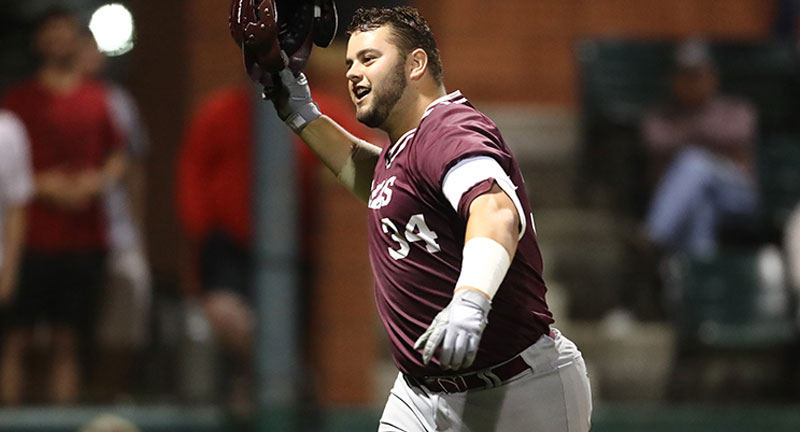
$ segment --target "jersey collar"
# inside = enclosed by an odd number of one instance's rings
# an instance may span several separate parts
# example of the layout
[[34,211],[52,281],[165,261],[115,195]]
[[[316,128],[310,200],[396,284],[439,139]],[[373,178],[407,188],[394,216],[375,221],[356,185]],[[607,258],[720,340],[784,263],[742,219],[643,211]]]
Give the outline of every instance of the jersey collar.
[[441,105],[446,105],[454,103],[463,103],[468,100],[461,94],[460,90],[456,90],[456,91],[441,97],[432,102],[425,110],[422,119],[428,116],[433,110],[436,106]]
[[[417,127],[408,131],[404,134],[393,144],[387,149],[385,160],[387,169],[389,168],[392,162],[396,157],[407,145],[411,141],[417,129]],[[462,94],[459,89],[453,92],[439,98],[434,101],[427,106],[420,120],[421,121],[429,115],[437,105],[446,105],[456,103],[464,103],[468,101]]]
[[392,162],[399,153],[405,148],[408,143],[412,139],[417,129],[417,127],[408,131],[404,134],[392,145],[388,148],[385,158],[386,168],[389,168]]

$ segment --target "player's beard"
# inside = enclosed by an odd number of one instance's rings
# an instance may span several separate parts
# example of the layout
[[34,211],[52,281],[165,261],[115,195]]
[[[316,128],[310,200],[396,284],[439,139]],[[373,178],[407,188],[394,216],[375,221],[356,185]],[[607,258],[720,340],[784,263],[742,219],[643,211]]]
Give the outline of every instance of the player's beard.
[[385,123],[389,115],[401,97],[408,84],[405,75],[404,61],[400,60],[386,79],[384,85],[375,88],[372,92],[373,100],[371,105],[364,111],[357,113],[357,119],[362,123],[369,127],[374,128],[379,127]]

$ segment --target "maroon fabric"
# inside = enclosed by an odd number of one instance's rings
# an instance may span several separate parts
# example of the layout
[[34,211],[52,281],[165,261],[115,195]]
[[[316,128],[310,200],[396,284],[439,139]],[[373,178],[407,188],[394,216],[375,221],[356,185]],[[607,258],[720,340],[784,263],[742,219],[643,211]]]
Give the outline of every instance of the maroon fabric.
[[[23,82],[12,88],[3,99],[3,106],[16,113],[24,123],[30,139],[33,170],[35,175],[49,169],[59,168],[67,172],[77,173],[85,169],[98,169],[102,167],[111,153],[121,145],[120,135],[112,125],[107,104],[107,89],[101,83],[85,82],[69,93],[57,94],[43,87],[37,79],[31,79]],[[100,198],[96,198],[87,208],[76,210],[65,210],[37,199],[29,206],[26,249],[43,252],[84,252],[104,249],[106,245],[106,228]]]
[[474,199],[483,194],[489,192],[496,183],[496,179],[492,178],[489,178],[474,185],[465,192],[462,196],[457,207],[459,215],[466,220],[469,216],[469,209],[471,204]]
[[[379,314],[389,337],[394,361],[402,372],[417,377],[444,374],[437,364],[422,365],[421,353],[413,349],[413,344],[435,317],[450,301],[460,270],[468,206],[472,199],[488,190],[484,181],[465,194],[459,212],[454,211],[442,192],[442,180],[449,169],[465,157],[488,156],[494,158],[512,178],[526,214],[531,211],[518,165],[493,122],[476,110],[458,93],[434,106],[414,131],[384,149],[375,170],[368,220],[370,259],[374,274],[376,302]],[[468,371],[483,369],[508,360],[535,342],[553,321],[545,301],[546,288],[542,278],[542,260],[530,219],[508,273],[496,296],[475,362]]]

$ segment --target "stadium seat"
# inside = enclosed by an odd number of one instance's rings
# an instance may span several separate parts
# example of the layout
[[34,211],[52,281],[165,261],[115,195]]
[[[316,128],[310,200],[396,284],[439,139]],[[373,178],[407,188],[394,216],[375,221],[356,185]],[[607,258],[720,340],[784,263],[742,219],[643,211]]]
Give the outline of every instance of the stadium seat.
[[773,237],[780,237],[787,220],[792,211],[800,202],[800,135],[785,135],[779,134],[765,137],[763,144],[758,148],[758,175],[762,197],[762,204],[766,228]]
[[668,80],[671,45],[664,42],[646,42],[622,40],[589,40],[578,43],[577,50],[579,69],[583,145],[581,149],[577,190],[580,199],[589,207],[601,207],[619,211],[626,215],[638,216],[643,212],[646,190],[644,182],[644,155],[640,144],[639,121],[645,108],[668,98],[669,91]]
[[792,312],[795,304],[786,283],[781,255],[775,246],[759,249],[725,251],[713,258],[703,259],[687,257],[676,258],[672,263],[667,285],[675,295],[674,328],[676,339],[676,350],[666,396],[672,400],[736,401],[753,400],[784,400],[795,391],[798,337],[797,326]]
[[759,249],[724,251],[715,257],[701,258],[682,256],[672,262],[669,284],[673,292],[679,292],[675,314],[677,335],[681,345],[722,350],[755,350],[785,346],[796,340],[797,330],[792,311],[794,303],[786,283],[784,267],[780,254],[773,246]]

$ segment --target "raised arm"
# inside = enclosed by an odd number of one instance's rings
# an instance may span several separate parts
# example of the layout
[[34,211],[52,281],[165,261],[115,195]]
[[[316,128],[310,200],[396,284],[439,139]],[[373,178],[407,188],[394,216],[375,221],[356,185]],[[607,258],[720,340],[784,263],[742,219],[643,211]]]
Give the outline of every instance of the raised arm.
[[282,89],[271,96],[281,119],[300,136],[309,147],[337,177],[345,187],[363,202],[368,201],[375,166],[381,151],[379,147],[357,138],[328,117],[321,114],[317,106],[313,101],[305,76],[301,74],[296,78],[288,68],[280,72]]

